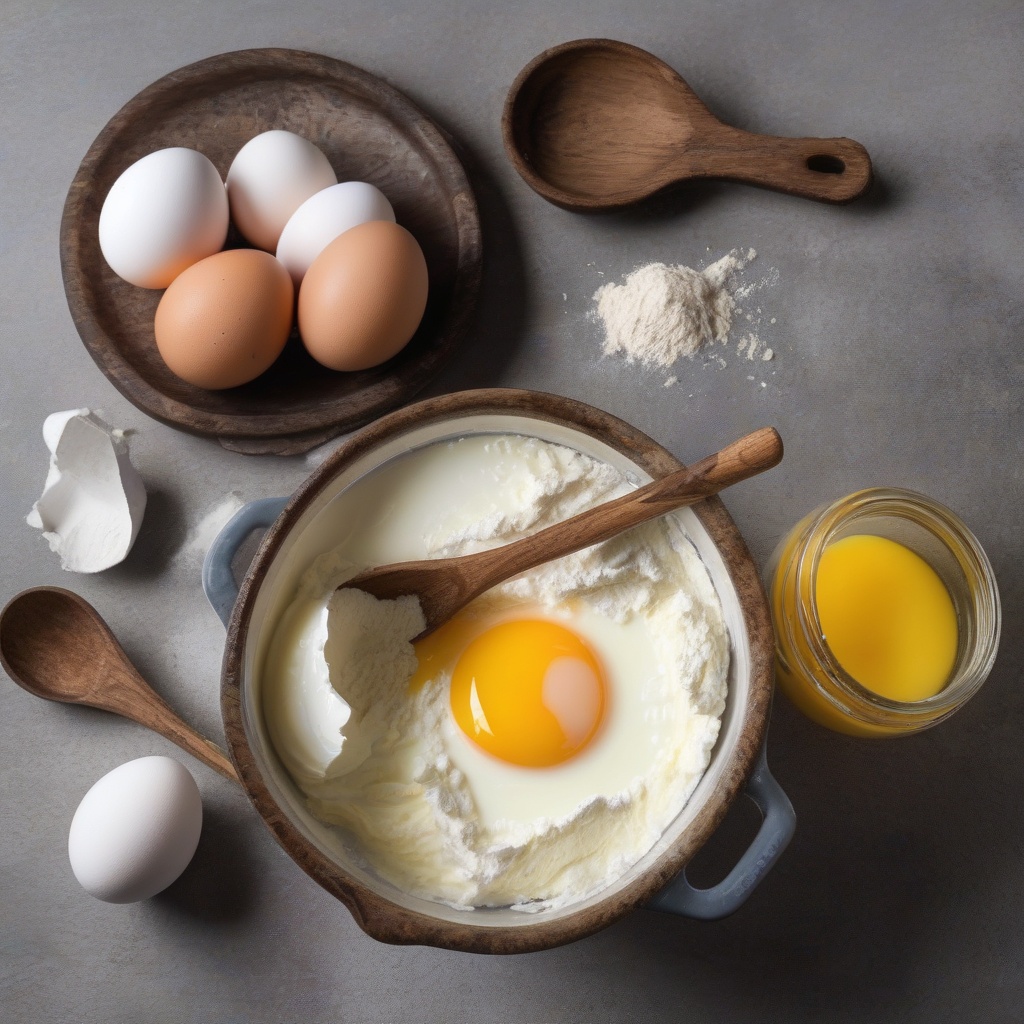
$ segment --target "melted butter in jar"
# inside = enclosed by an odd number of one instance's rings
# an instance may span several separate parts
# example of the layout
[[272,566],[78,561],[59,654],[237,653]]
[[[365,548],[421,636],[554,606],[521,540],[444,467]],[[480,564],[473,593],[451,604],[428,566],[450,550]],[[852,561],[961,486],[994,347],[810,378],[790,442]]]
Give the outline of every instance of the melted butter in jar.
[[777,676],[781,690],[810,718],[839,732],[876,737],[908,734],[935,725],[958,709],[977,691],[994,662],[1000,627],[999,597],[991,567],[977,540],[953,513],[925,496],[902,490],[871,489],[853,494],[807,515],[781,542],[770,562],[772,612],[776,632]]

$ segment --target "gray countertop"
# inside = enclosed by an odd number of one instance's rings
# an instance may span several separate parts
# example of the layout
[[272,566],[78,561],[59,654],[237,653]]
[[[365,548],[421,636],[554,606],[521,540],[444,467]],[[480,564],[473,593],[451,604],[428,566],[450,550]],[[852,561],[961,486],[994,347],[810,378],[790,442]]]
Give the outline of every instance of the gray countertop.
[[[147,418],[108,384],[78,339],[67,309],[58,264],[58,230],[65,192],[92,139],[124,102],[157,77],[209,54],[252,46],[296,47],[340,57],[387,79],[440,121],[459,142],[481,207],[487,264],[475,331],[426,395],[488,385],[536,388],[579,398],[632,422],[686,461],[766,422],[777,425],[788,445],[783,466],[728,493],[726,503],[762,566],[779,537],[811,507],[866,485],[918,488],[955,509],[974,530],[994,564],[1005,608],[1001,655],[983,691],[954,719],[927,734],[888,743],[848,739],[813,725],[778,695],[769,732],[769,761],[797,810],[797,835],[779,863],[738,914],[710,924],[639,910],[600,934],[556,950],[507,958],[378,945],[280,850],[238,789],[189,760],[204,797],[206,824],[195,860],[181,880],[156,899],[126,907],[102,904],[80,890],[66,861],[67,826],[84,791],[112,766],[149,753],[176,754],[169,743],[109,714],[39,702],[0,679],[0,1019],[7,1021],[437,1021],[551,1022],[653,1020],[930,1022],[1019,1020],[1024,987],[1024,821],[1018,806],[1024,775],[1021,615],[1022,400],[1024,6],[1015,0],[814,3],[796,0],[485,5],[477,2],[162,2],[5,0],[0,9],[0,534],[0,603],[29,585],[70,586],[99,608],[145,676],[202,733],[222,739],[217,690],[224,631],[200,592],[200,565],[211,527],[228,504],[292,492],[323,456],[246,458]],[[498,123],[506,90],[520,68],[543,48],[583,35],[617,37],[645,47],[679,70],[719,117],[746,129],[782,134],[852,136],[871,152],[878,179],[866,199],[833,208],[740,185],[708,184],[669,194],[625,214],[589,218],[554,209],[527,188],[504,159]],[[600,356],[601,330],[592,317],[594,289],[651,260],[700,266],[735,248],[758,250],[743,280],[763,286],[744,301],[772,362],[748,362],[730,341],[719,362],[698,358],[664,374]],[[140,538],[125,564],[93,577],[68,575],[24,519],[47,474],[41,424],[48,412],[88,405],[131,433],[131,453],[151,495]],[[703,869],[736,847],[727,830]]]

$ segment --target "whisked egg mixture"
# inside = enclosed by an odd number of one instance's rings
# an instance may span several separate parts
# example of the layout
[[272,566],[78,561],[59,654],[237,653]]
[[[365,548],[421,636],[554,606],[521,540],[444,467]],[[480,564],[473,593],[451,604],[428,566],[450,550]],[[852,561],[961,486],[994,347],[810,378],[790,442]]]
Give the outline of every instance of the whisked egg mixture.
[[729,642],[718,597],[696,551],[672,518],[662,519],[524,574],[480,597],[447,625],[413,647],[424,621],[415,597],[387,603],[339,586],[367,566],[403,560],[464,554],[516,539],[631,489],[617,469],[568,448],[525,436],[473,436],[416,450],[367,476],[339,497],[349,529],[336,548],[310,566],[273,636],[263,673],[263,710],[274,747],[317,818],[348,830],[378,873],[408,893],[458,907],[505,906],[534,911],[583,899],[623,874],[650,849],[685,804],[709,762],[725,705]]

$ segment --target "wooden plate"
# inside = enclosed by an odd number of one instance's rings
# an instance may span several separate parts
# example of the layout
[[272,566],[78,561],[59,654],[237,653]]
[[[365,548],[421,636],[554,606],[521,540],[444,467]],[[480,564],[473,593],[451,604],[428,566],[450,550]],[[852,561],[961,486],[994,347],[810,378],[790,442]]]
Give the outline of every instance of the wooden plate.
[[[401,93],[368,72],[323,55],[285,49],[254,49],[221,54],[184,67],[153,83],[128,102],[100,132],[81,164],[66,199],[60,233],[61,267],[71,315],[86,347],[104,374],[138,408],[159,420],[192,433],[215,437],[227,448],[253,454],[299,454],[408,401],[432,378],[468,331],[481,279],[481,244],[478,211],[466,174],[441,129]],[[430,276],[430,295],[423,321],[409,345],[389,362],[367,371],[343,374],[320,367],[306,353],[295,333],[272,369],[250,384],[224,391],[206,391],[181,381],[166,368],[155,347],[152,323],[161,292],[137,288],[115,276],[99,250],[98,221],[102,203],[113,182],[130,164],[157,148],[188,146],[206,154],[224,176],[236,152],[252,137],[273,127],[291,130],[315,143],[329,158],[340,180],[363,180],[377,185],[393,204],[397,220],[414,234],[424,251]],[[232,227],[227,246],[246,245]]]

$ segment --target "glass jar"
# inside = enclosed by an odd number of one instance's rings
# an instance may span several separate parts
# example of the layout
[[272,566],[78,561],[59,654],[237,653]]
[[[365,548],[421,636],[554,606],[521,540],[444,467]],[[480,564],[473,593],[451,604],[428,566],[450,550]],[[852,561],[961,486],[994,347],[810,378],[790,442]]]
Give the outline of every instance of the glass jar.
[[[928,728],[947,718],[976,693],[994,665],[1000,633],[1001,615],[998,591],[990,562],[975,537],[953,512],[922,494],[902,489],[864,489],[811,512],[779,543],[768,566],[772,614],[775,628],[777,680],[781,689],[810,718],[837,731],[859,736],[880,737],[904,735]],[[920,701],[902,702],[881,696],[861,685],[843,669],[825,641],[816,603],[816,578],[820,557],[829,543],[860,533],[881,536],[901,544],[918,554],[935,570],[947,588],[956,612],[958,632],[956,660],[948,682],[938,694]]]

